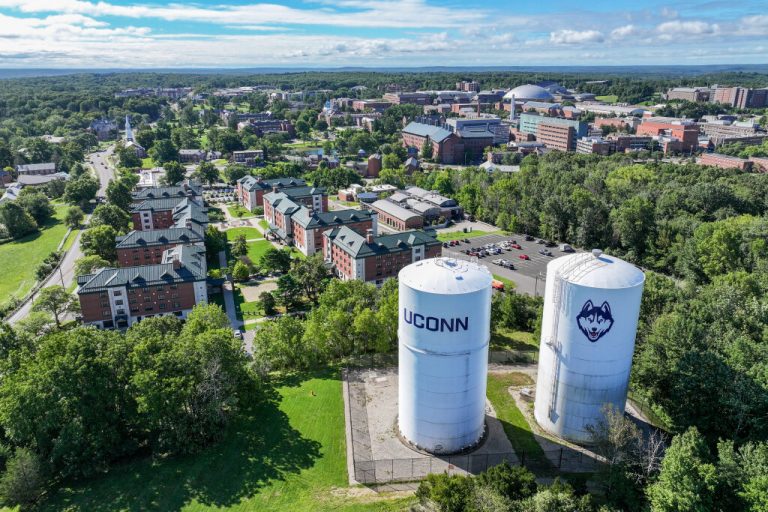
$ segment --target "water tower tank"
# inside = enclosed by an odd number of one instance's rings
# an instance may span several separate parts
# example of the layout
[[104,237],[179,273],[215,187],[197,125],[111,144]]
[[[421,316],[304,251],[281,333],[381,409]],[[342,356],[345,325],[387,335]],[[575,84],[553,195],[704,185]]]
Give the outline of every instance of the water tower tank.
[[458,452],[477,443],[484,433],[488,348],[490,333],[491,287],[492,277],[486,268],[470,262],[444,258],[417,261],[399,272],[399,427],[401,435],[409,442],[426,451],[443,454]]
[[595,425],[601,420],[603,404],[611,404],[620,411],[624,410],[626,399],[643,287],[645,275],[634,265],[596,250],[591,253],[579,253],[555,259],[548,264],[534,414],[539,425],[556,436],[576,442],[590,441],[586,426]]

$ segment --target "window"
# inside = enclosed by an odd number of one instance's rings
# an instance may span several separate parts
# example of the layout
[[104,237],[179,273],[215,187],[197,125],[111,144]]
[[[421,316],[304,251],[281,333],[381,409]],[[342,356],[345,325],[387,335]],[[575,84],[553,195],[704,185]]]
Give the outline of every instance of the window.
[[153,309],[153,307],[152,306],[148,306],[144,308],[144,311],[152,311]]
[[144,297],[143,298],[143,302],[149,302],[151,301],[151,297],[147,296],[146,296]]
[[102,316],[105,317],[110,317],[111,315],[111,311],[109,310],[103,310],[102,312]]
[[182,305],[178,302],[174,302],[174,308],[180,308],[181,306]]
[[123,305],[123,301],[121,300],[116,300],[115,303],[115,305]]
[[105,308],[109,308],[110,306],[108,302],[102,302],[101,305],[101,307]]
[[164,310],[166,309],[166,304],[163,303],[159,305],[159,309]]
[[177,293],[173,293],[171,296],[172,299],[176,299],[179,298],[179,294]]

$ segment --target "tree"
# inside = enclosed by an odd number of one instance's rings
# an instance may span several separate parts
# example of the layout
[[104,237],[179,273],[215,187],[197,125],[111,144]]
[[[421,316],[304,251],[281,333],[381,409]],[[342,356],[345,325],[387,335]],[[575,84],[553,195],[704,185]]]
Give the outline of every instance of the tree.
[[258,265],[267,272],[286,272],[290,269],[291,261],[290,252],[271,247],[263,254]]
[[74,272],[76,277],[92,274],[96,269],[110,267],[111,263],[97,255],[93,255],[89,256],[85,256],[76,260]]
[[275,311],[276,301],[274,295],[270,292],[265,291],[260,294],[259,299],[261,303],[263,311],[266,316],[270,316],[275,314],[276,310]]
[[467,506],[467,502],[470,496],[472,484],[472,480],[466,477],[459,475],[449,475],[445,473],[443,474],[429,474],[425,480],[422,480],[417,489],[415,494],[423,504],[433,503],[441,512],[464,512]]
[[161,139],[155,141],[149,150],[148,153],[155,163],[157,165],[161,166],[169,162],[178,162],[179,156],[178,150],[174,145],[172,141],[168,139]]
[[117,256],[115,246],[115,237],[118,235],[114,228],[108,225],[101,225],[86,230],[81,236],[81,248],[86,256],[96,255],[107,261],[115,261]]
[[171,162],[167,162],[164,166],[165,173],[163,177],[163,183],[168,186],[176,185],[184,180],[185,178],[186,171],[183,165],[178,162],[172,161]]
[[60,328],[60,316],[68,312],[72,312],[77,310],[79,304],[74,296],[66,291],[62,286],[51,286],[41,290],[33,303],[32,310],[52,314],[57,327]]
[[255,350],[254,357],[262,371],[268,371],[286,369],[303,369],[311,367],[316,361],[316,354],[313,345],[304,343],[304,322],[294,317],[286,315],[263,323],[255,334],[253,345]]
[[119,162],[119,166],[123,168],[130,169],[137,169],[142,167],[142,161],[133,148],[119,147],[116,152],[118,156]]
[[428,136],[422,147],[421,152],[421,157],[424,159],[431,159],[433,155],[433,145],[431,140]]
[[4,224],[11,238],[19,238],[31,232],[37,231],[38,227],[33,217],[20,205],[15,201],[6,201],[0,205],[0,224]]
[[248,253],[248,248],[245,235],[243,234],[237,236],[233,244],[232,243],[231,254],[237,257],[244,256]]
[[208,225],[205,232],[205,244],[208,258],[212,260],[215,258],[218,262],[218,256],[220,252],[226,250],[227,236],[225,232],[221,231],[213,225]]
[[80,327],[68,331],[50,334],[40,339],[36,349],[23,359],[18,369],[11,374],[6,374],[0,384],[0,424],[14,445],[27,447],[49,463],[52,473],[62,476],[88,475],[105,470],[110,461],[134,451],[138,441],[129,437],[127,432],[135,432],[130,426],[135,422],[135,407],[129,389],[129,349],[120,333]]
[[210,185],[214,183],[219,180],[219,171],[213,163],[209,162],[202,162],[195,171],[195,176],[200,180]]
[[32,312],[16,324],[16,328],[22,332],[26,333],[35,338],[40,337],[50,331],[54,323],[48,314],[39,311],[37,312]]
[[132,187],[128,185],[127,180],[121,179],[116,180],[110,180],[110,181],[106,189],[106,198],[109,203],[125,211],[129,211],[132,200],[131,191]]
[[711,454],[705,440],[694,426],[684,433],[674,437],[661,465],[661,470],[658,480],[647,488],[647,493],[653,512],[702,511],[714,510],[717,482],[717,470],[711,459]]
[[6,463],[5,471],[0,478],[0,496],[5,504],[14,505],[28,505],[36,501],[42,493],[45,482],[42,465],[38,456],[28,449],[20,447],[16,449],[13,455]]
[[645,253],[654,224],[654,204],[647,199],[636,196],[625,202],[617,209],[610,213],[615,235],[620,241],[622,246],[631,251],[636,257],[641,258]]
[[279,303],[288,309],[294,308],[301,300],[303,290],[301,284],[289,273],[279,277],[277,283],[277,288],[274,293]]
[[403,162],[395,152],[384,155],[382,164],[384,169],[398,169],[402,167]]
[[86,207],[90,201],[94,199],[99,189],[99,183],[97,179],[90,174],[86,173],[75,179],[69,181],[66,186],[64,196],[64,200],[68,203],[74,205],[78,205],[82,208]]
[[227,181],[231,184],[233,184],[240,179],[250,174],[250,170],[246,167],[242,165],[236,164],[231,164],[226,167],[224,171],[224,175]]
[[246,362],[240,341],[234,338],[228,321],[219,307],[205,305],[202,313],[195,315],[196,307],[190,315],[193,321],[185,325],[179,334],[144,337],[138,341],[130,360],[135,370],[130,382],[136,393],[140,426],[150,434],[150,444],[160,451],[175,453],[192,453],[220,437],[229,420],[236,411],[247,381]]
[[526,468],[522,466],[511,466],[505,460],[502,464],[489,468],[478,476],[477,480],[479,485],[488,487],[509,500],[515,501],[525,499],[534,495],[537,490],[536,476]]
[[126,211],[113,204],[102,204],[97,206],[92,215],[90,221],[91,227],[104,226],[111,226],[117,234],[126,233],[131,222],[131,217]]
[[330,275],[321,254],[315,254],[303,260],[299,259],[295,261],[289,273],[302,288],[304,294],[313,304],[317,304],[319,295],[324,291],[330,278]]
[[[31,193],[22,193],[16,202],[23,207],[34,218],[38,225],[42,225],[46,221],[53,215],[55,211],[48,198],[43,194],[39,192],[35,192]],[[26,190],[34,190],[32,189],[23,189]]]
[[241,261],[237,261],[234,266],[232,273],[233,279],[237,281],[247,281],[249,278],[251,273],[249,268],[246,264]]
[[72,206],[67,209],[65,217],[65,224],[69,227],[75,229],[79,227],[82,223],[84,219],[84,213],[79,206]]

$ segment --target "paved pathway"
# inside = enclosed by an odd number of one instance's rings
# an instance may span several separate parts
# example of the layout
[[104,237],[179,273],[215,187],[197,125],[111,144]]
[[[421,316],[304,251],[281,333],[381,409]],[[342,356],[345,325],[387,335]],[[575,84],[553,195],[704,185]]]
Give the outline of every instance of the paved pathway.
[[[225,311],[230,321],[230,323],[233,329],[241,329],[242,323],[237,317],[236,308],[234,297],[232,279],[231,274],[227,274],[225,283],[223,284],[222,289],[225,306]],[[219,256],[220,267],[224,268],[227,266],[226,251],[220,251]]]

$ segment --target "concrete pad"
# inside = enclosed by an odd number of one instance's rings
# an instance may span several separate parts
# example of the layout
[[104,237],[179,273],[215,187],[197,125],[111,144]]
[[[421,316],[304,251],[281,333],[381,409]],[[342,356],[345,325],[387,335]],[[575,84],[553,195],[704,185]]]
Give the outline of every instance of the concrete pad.
[[277,289],[277,281],[266,281],[254,286],[241,286],[240,289],[243,296],[246,302],[251,302],[258,301],[260,295],[264,292],[270,292]]

